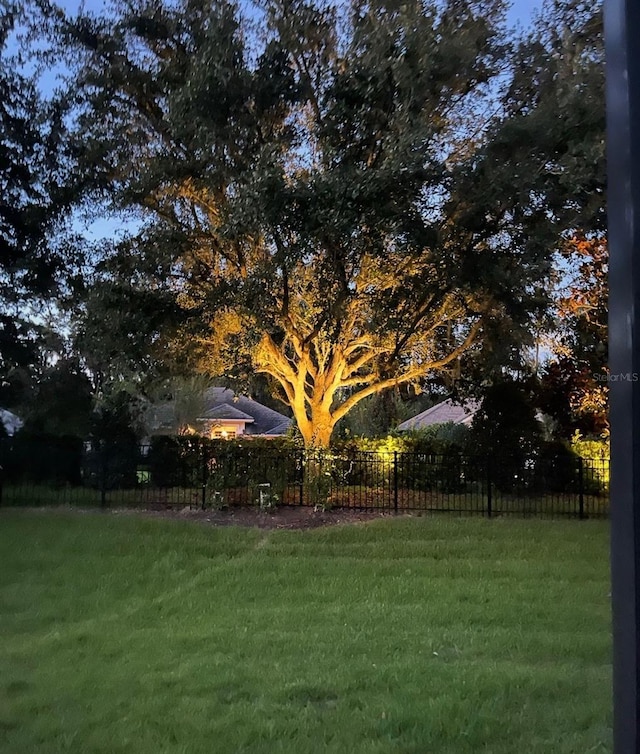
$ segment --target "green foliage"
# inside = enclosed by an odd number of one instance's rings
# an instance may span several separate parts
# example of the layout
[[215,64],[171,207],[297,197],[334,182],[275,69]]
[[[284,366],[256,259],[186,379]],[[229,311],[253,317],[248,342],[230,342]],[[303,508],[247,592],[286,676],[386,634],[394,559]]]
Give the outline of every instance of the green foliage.
[[586,237],[575,236],[563,246],[563,255],[572,265],[573,271],[561,288],[556,303],[558,318],[558,327],[553,344],[555,356],[545,367],[542,373],[542,393],[544,409],[553,416],[563,437],[569,439],[577,429],[585,434],[601,434],[609,431],[607,378],[608,372],[607,322],[608,316],[608,247],[604,237]]
[[491,472],[492,478],[501,490],[508,491],[518,486],[527,477],[527,470],[531,468],[543,442],[542,429],[537,419],[531,387],[507,377],[491,385],[486,391],[482,403],[473,420],[469,440],[476,453],[489,459],[492,465]]
[[507,95],[508,110],[505,125],[521,148],[538,154],[538,160],[545,160],[545,169],[537,175],[523,175],[523,189],[541,191],[542,203],[552,212],[558,231],[563,232],[578,229],[589,234],[606,232],[605,91],[603,4],[600,0],[547,0],[538,20],[515,52],[516,73]]
[[[577,492],[580,488],[580,455],[567,446],[566,442],[558,440],[544,443],[536,458],[536,470],[544,489],[550,492]],[[602,490],[590,489],[583,481],[583,492],[597,493]]]
[[145,467],[150,473],[150,484],[159,488],[186,487],[197,487],[202,484],[205,476],[205,461],[202,454],[201,444],[197,439],[162,436],[152,437],[145,459]]
[[571,439],[570,444],[572,451],[585,459],[586,477],[588,487],[597,491],[608,490],[610,479],[610,441],[609,436],[585,438],[577,430]]
[[94,486],[105,490],[133,487],[138,483],[138,474],[140,463],[139,428],[136,420],[139,403],[126,391],[115,391],[101,397],[94,402],[94,408],[91,419],[90,434],[87,440],[87,451],[85,459],[87,481]]
[[47,330],[40,317],[34,316],[42,302],[50,302],[63,293],[69,276],[73,274],[81,257],[78,244],[67,242],[59,235],[72,200],[75,196],[65,122],[65,104],[56,94],[45,99],[37,87],[37,63],[27,59],[33,48],[31,35],[41,42],[42,22],[35,3],[9,1],[0,6],[0,368],[0,402],[5,406],[19,403],[40,361],[40,353]]
[[[489,248],[484,264],[478,264],[476,274],[498,276],[495,284],[519,290],[527,277],[529,266],[550,263],[549,250],[556,252],[548,283],[530,288],[531,300],[526,308],[522,298],[501,318],[487,321],[482,342],[463,356],[459,372],[452,379],[465,394],[474,394],[474,388],[505,369],[520,371],[536,350],[561,327],[549,295],[557,283],[577,271],[581,259],[566,254],[567,240],[577,235],[590,239],[602,239],[606,236],[605,78],[602,0],[546,0],[534,23],[515,40],[508,64],[513,74],[501,90],[501,117],[491,124],[489,136],[470,169],[464,168],[470,198],[468,210],[481,229],[486,215],[495,213],[497,208],[508,207],[511,214],[509,225],[522,256],[514,263],[495,269]],[[560,364],[562,373],[552,389],[562,389],[562,382],[572,370],[579,383],[606,364],[606,350],[597,345],[607,340],[593,331],[579,333],[589,318],[606,324],[606,292],[597,305],[589,307],[574,333],[583,346],[573,353],[574,370],[570,363]],[[559,406],[549,399],[555,415],[566,426],[563,414],[571,411],[570,405]],[[564,435],[567,439],[577,424],[573,421]],[[527,326],[521,326],[523,316],[529,318]],[[589,369],[580,375],[585,360]]]
[[259,485],[268,484],[271,496],[282,502],[286,486],[299,478],[297,447],[285,438],[281,440],[265,440],[258,438],[251,440],[211,440],[192,435],[178,437],[158,436],[152,438],[143,467],[150,471],[150,485],[169,488],[176,487],[201,488],[204,484],[206,499],[217,505],[227,504],[227,493],[236,489],[243,490],[248,488],[251,500],[259,502]]
[[[274,0],[256,7],[228,2],[114,3],[112,16],[57,17],[60,48],[68,51],[79,109],[74,137],[87,196],[108,198],[115,207],[141,212],[143,228],[112,251],[91,289],[81,332],[98,355],[102,339],[117,359],[117,341],[128,343],[124,358],[154,369],[165,359],[212,374],[253,369],[271,376],[292,409],[307,447],[328,445],[335,424],[367,397],[450,365],[494,324],[507,321],[513,330],[525,327],[549,272],[550,245],[530,233],[541,213],[524,190],[515,202],[504,190],[515,183],[506,166],[502,121],[487,115],[508,48],[502,36],[502,3],[450,0],[431,6],[413,0],[396,9],[375,0],[359,0],[348,8]],[[248,17],[259,12],[263,34],[251,34]],[[104,326],[109,308],[116,314],[110,335]],[[540,167],[530,160],[521,170],[524,176]]]
[[393,452],[412,453],[443,454],[452,449],[465,450],[468,445],[469,430],[466,426],[449,423],[434,425],[420,429],[390,435],[380,438],[357,437],[333,442],[332,447],[337,450],[349,450],[380,453],[382,455],[393,455]]
[[587,458],[602,459],[606,459],[610,458],[610,441],[608,437],[583,437],[580,432],[576,431],[571,439],[571,449],[577,454]]
[[71,436],[49,435],[41,432],[33,433],[27,429],[23,429],[10,438],[3,438],[0,444],[0,463],[4,468],[3,474],[5,481],[22,485],[48,483],[54,486],[80,485],[83,475],[83,445],[80,438]]
[[387,390],[364,399],[353,408],[337,427],[337,437],[343,439],[363,437],[374,438],[384,436],[391,432],[402,422],[430,407],[434,403],[427,397],[420,399],[405,399],[398,390]]
[[92,428],[92,412],[94,406],[91,383],[76,360],[61,360],[45,371],[32,389],[28,403],[23,407],[24,429],[32,433],[38,432],[53,436],[74,436],[87,440]]
[[[445,492],[459,491],[465,483],[465,474],[463,456],[470,451],[468,444],[469,429],[461,425],[441,424],[414,431],[391,435],[384,438],[357,438],[333,443],[332,448],[335,452],[332,476],[336,483],[360,485],[376,489],[392,487],[397,473],[399,485],[403,488],[417,490],[441,490]],[[467,468],[467,481],[469,481],[469,472]]]
[[305,493],[314,510],[326,511],[331,508],[330,494],[336,483],[348,484],[352,481],[351,476],[341,479],[341,471],[343,475],[346,467],[343,459],[329,451],[321,453],[306,453],[303,460],[303,474]]

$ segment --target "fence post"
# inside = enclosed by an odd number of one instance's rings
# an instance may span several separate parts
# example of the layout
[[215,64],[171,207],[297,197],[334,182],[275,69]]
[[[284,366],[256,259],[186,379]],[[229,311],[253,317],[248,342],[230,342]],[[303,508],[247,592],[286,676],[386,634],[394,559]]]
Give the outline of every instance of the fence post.
[[201,509],[205,511],[206,505],[206,497],[207,475],[207,457],[205,443],[201,441],[201,449],[202,461],[201,470],[202,474],[201,483],[202,487],[201,492]]
[[584,470],[583,459],[580,455],[578,458],[579,490],[579,519],[585,519],[584,504]]
[[486,457],[487,469],[487,516],[490,518],[492,515],[492,475],[491,473],[492,469],[491,456]]
[[100,477],[100,488],[101,506],[102,508],[106,507],[107,477],[108,466],[107,453],[107,446],[105,441],[101,441],[100,446],[100,466],[101,470]]
[[304,451],[300,451],[298,456],[299,470],[299,505],[302,506],[304,505],[304,478],[305,460],[305,456]]
[[394,489],[394,511],[397,515],[398,511],[398,452],[394,451],[393,473]]

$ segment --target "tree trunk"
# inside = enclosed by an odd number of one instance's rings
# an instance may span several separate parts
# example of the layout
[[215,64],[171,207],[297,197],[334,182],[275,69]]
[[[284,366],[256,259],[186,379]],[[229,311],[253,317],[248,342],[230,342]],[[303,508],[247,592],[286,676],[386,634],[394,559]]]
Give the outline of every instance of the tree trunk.
[[334,422],[332,421],[330,416],[324,417],[322,421],[312,421],[313,427],[311,442],[311,446],[315,448],[322,449],[328,448],[329,446],[334,427]]
[[306,449],[324,449],[328,448],[336,421],[332,416],[330,410],[319,407],[312,407],[311,412],[311,418],[308,417],[306,408],[303,404],[298,412],[294,406],[294,417],[303,438]]

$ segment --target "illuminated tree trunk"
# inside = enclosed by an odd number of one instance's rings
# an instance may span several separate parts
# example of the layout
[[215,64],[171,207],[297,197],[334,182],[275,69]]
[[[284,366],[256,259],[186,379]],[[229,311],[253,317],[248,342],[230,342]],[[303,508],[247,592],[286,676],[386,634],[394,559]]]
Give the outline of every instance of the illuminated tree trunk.
[[303,437],[306,446],[317,448],[325,448],[329,446],[331,438],[336,421],[332,416],[330,412],[319,407],[312,412],[311,427],[311,432],[309,437]]
[[255,355],[254,365],[257,371],[268,374],[277,380],[283,389],[285,400],[291,408],[306,448],[328,448],[335,425],[363,399],[392,387],[421,378],[430,371],[445,366],[459,357],[471,344],[480,330],[481,319],[471,325],[465,338],[441,358],[408,366],[395,372],[392,378],[382,377],[377,366],[378,357],[384,357],[388,351],[369,342],[355,340],[348,344],[319,344],[316,339],[306,343],[294,335],[279,346],[268,333],[264,335]]

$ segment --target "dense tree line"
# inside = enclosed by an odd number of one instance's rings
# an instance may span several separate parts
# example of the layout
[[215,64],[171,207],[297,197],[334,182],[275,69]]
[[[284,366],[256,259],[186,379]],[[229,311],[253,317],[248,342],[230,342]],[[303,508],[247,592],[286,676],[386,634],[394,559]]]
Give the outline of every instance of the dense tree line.
[[27,6],[6,4],[0,11],[0,400],[4,405],[21,399],[32,372],[38,372],[42,365],[43,354],[56,340],[41,313],[42,304],[60,294],[66,271],[73,263],[74,252],[58,234],[61,220],[70,207],[74,197],[67,156],[68,139],[64,121],[65,108],[61,100],[53,96],[45,98],[37,88],[35,77],[29,73],[15,40],[16,36],[29,20]]

